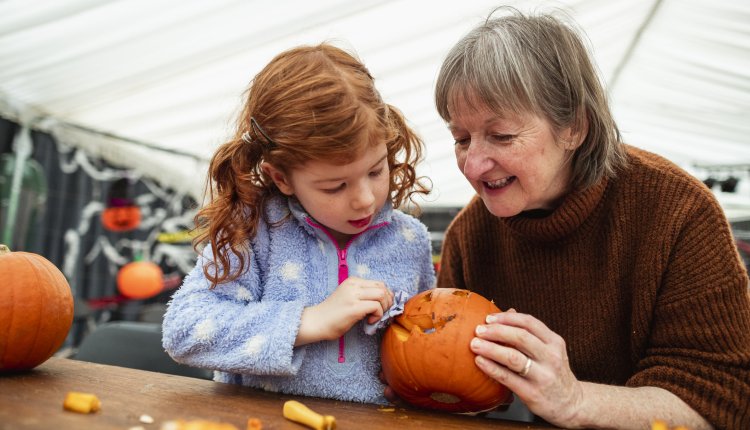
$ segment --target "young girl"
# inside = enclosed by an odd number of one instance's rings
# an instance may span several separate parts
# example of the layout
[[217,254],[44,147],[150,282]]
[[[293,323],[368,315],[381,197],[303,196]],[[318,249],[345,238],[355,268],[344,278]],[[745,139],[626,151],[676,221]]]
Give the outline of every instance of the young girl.
[[253,79],[235,137],[218,149],[209,166],[209,203],[197,214],[198,243],[208,242],[192,271],[171,300],[163,324],[163,346],[176,361],[192,366],[215,369],[215,380],[287,393],[385,404],[379,375],[379,336],[366,336],[363,325],[376,323],[394,302],[394,293],[407,297],[434,286],[434,277],[428,231],[418,220],[395,209],[415,194],[429,191],[415,175],[414,165],[421,157],[422,143],[395,108],[383,102],[367,69],[351,55],[330,45],[294,48],[277,56]]

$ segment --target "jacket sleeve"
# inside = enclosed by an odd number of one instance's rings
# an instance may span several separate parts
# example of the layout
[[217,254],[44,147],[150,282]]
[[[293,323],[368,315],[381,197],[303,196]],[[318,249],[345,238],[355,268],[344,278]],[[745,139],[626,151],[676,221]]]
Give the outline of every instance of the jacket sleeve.
[[417,261],[420,261],[422,266],[420,272],[418,288],[418,292],[422,292],[434,288],[436,283],[436,275],[432,257],[432,246],[431,239],[427,230],[426,226],[422,225],[422,247]]
[[294,347],[304,305],[304,297],[290,297],[286,300],[262,300],[263,290],[259,265],[263,263],[250,251],[249,263],[240,278],[231,282],[220,284],[212,289],[203,272],[203,264],[212,257],[208,245],[191,273],[186,277],[181,287],[170,300],[163,324],[163,346],[169,355],[178,362],[191,366],[237,373],[267,375],[295,375],[304,359],[305,347]]
[[747,274],[737,252],[731,232],[718,203],[706,199],[691,206],[688,216],[677,234],[668,258],[669,262],[656,301],[649,344],[644,355],[637,364],[637,371],[626,384],[629,386],[659,386],[678,396],[717,428],[750,429],[750,299]]

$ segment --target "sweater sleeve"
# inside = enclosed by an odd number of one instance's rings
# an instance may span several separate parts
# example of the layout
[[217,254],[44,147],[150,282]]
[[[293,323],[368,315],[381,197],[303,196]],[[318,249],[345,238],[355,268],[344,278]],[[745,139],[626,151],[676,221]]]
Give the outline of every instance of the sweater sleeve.
[[628,386],[659,386],[677,395],[717,428],[750,429],[750,299],[747,274],[735,247],[730,229],[718,204],[710,198],[693,205],[670,251],[668,263],[656,301],[649,344],[642,359],[637,364],[637,372],[627,381]]
[[263,292],[258,269],[259,261],[251,252],[249,265],[241,277],[231,282],[220,284],[212,289],[203,272],[203,264],[211,258],[209,246],[200,259],[170,301],[163,323],[163,348],[178,362],[192,366],[237,373],[271,375],[293,375],[297,373],[304,357],[305,347],[294,347],[304,305],[302,297],[288,301],[274,300],[261,300]]

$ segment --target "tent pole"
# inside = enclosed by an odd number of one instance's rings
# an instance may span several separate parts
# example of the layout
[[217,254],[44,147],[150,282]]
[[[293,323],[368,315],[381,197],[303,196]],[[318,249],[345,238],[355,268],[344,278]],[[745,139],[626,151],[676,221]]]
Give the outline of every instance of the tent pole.
[[662,3],[662,0],[655,0],[649,12],[644,19],[630,43],[625,53],[616,67],[608,84],[609,93],[612,94],[614,89],[625,66],[630,60],[643,34],[652,21],[657,11]]

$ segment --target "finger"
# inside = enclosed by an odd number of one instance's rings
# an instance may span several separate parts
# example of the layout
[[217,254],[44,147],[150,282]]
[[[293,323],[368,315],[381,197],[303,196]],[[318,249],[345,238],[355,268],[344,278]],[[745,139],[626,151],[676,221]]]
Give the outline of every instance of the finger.
[[[532,358],[537,358],[541,356],[546,346],[544,342],[524,328],[500,323],[490,324],[477,326],[475,332],[477,337],[491,342],[499,347],[498,343],[506,345],[515,349]],[[525,364],[525,359],[521,364]]]
[[384,312],[379,302],[373,301],[367,302],[360,302],[361,315],[366,318],[367,324],[373,324],[380,320],[384,314]]
[[480,355],[475,356],[475,363],[477,367],[490,377],[505,386],[517,395],[523,391],[528,391],[532,383],[527,377],[522,377],[515,372],[487,358]]
[[532,334],[546,343],[551,343],[557,341],[557,335],[542,322],[536,318],[528,314],[521,313],[515,312],[504,312],[488,315],[486,319],[487,324],[500,324],[522,328]]
[[529,357],[517,349],[505,346],[476,337],[470,343],[471,350],[475,353],[504,366],[512,371],[516,373],[521,373],[524,369],[529,359]]
[[377,301],[380,305],[384,313],[392,306],[393,300],[393,296],[386,287],[381,282],[380,285],[368,286],[362,286],[357,299],[362,300]]

